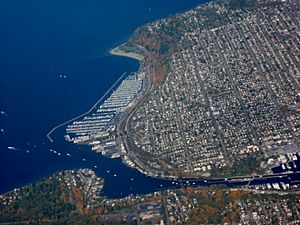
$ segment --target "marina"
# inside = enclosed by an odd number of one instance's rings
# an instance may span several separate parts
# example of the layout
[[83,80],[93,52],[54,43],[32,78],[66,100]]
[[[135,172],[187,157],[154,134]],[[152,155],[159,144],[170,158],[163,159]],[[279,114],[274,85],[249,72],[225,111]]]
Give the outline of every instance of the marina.
[[117,124],[124,116],[130,107],[133,107],[139,100],[145,92],[148,84],[145,69],[143,68],[137,72],[131,73],[122,80],[116,89],[112,90],[109,96],[102,101],[97,103],[89,114],[85,114],[83,118],[74,121],[66,127],[66,133],[64,136],[66,141],[76,144],[82,144],[89,145],[93,151],[100,153],[106,157],[111,158],[117,158],[126,153],[124,146],[120,144],[117,138]]
[[[66,140],[76,143],[87,140],[101,134],[101,132],[106,132],[110,129],[113,129],[113,123],[120,114],[126,110],[131,105],[134,100],[139,94],[143,87],[143,82],[145,78],[145,73],[132,73],[125,78],[118,87],[111,94],[104,102],[97,105],[93,111],[86,115],[83,119],[74,121],[73,123],[67,126],[66,132],[68,136],[66,136]],[[96,146],[100,142],[92,142]],[[107,143],[107,146],[114,144],[112,143]],[[96,149],[98,147],[93,147]]]
[[291,172],[294,172],[299,171],[300,163],[300,153],[298,152],[294,153],[289,153],[285,154],[280,157],[280,165],[273,168],[272,169],[273,173]]

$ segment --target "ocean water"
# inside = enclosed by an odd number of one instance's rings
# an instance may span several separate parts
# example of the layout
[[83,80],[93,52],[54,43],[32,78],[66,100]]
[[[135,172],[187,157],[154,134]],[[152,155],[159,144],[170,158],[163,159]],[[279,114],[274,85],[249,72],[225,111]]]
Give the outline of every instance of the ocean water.
[[[0,194],[21,186],[38,180],[60,170],[87,167],[93,168],[97,174],[105,179],[105,186],[102,194],[111,197],[119,197],[131,194],[147,193],[163,188],[172,186],[171,182],[147,177],[135,170],[124,166],[119,159],[111,160],[93,152],[86,146],[79,146],[66,143],[63,138],[64,130],[60,129],[54,133],[55,143],[50,143],[46,137],[47,133],[55,126],[88,110],[124,72],[132,72],[137,70],[139,66],[138,62],[132,59],[109,55],[108,50],[126,41],[132,32],[139,26],[146,23],[172,14],[190,9],[204,2],[204,0],[104,0],[0,0],[0,111]],[[50,148],[60,152],[60,156],[50,152]]]

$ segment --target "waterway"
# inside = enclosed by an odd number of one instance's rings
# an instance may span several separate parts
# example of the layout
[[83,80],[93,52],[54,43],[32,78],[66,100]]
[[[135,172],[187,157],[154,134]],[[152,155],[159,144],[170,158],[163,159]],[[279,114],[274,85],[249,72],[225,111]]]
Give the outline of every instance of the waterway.
[[[132,32],[139,26],[148,22],[179,12],[187,10],[203,2],[203,0],[116,0],[112,1],[84,0],[1,0],[0,5],[0,25],[1,29],[0,42],[0,156],[0,194],[47,177],[60,170],[91,167],[97,175],[105,179],[105,185],[101,194],[113,198],[117,198],[131,194],[143,194],[167,188],[180,187],[176,182],[147,177],[136,170],[123,165],[120,159],[108,159],[92,151],[86,146],[73,145],[64,141],[64,127],[56,131],[52,136],[54,143],[49,142],[46,135],[53,127],[86,111],[98,100],[123,73],[136,71],[139,66],[138,61],[132,59],[109,55],[108,50],[126,41]],[[221,179],[216,181],[192,181],[184,185],[205,185],[215,183],[224,184],[229,183]],[[285,182],[299,181],[299,173]],[[254,183],[269,182],[264,179],[257,179]],[[235,183],[235,185],[248,183],[241,181]],[[273,183],[281,180],[272,178]]]
[[[111,197],[120,197],[130,194],[148,193],[166,187],[174,186],[171,182],[147,177],[135,170],[124,166],[119,159],[111,160],[93,152],[86,146],[79,146],[67,143],[63,140],[64,130],[60,128],[54,135],[55,142],[51,144],[45,135],[55,126],[88,110],[124,72],[136,71],[139,65],[137,60],[109,55],[108,50],[126,41],[133,31],[143,24],[172,14],[190,9],[203,2],[203,0],[127,0],[102,1],[90,0],[1,0],[0,5],[0,25],[1,29],[0,44],[0,130],[0,193],[4,193],[13,189],[49,176],[55,172],[60,170],[86,167],[93,168],[97,174],[105,179],[105,186],[102,194]],[[60,155],[53,153],[50,149],[60,153]]]

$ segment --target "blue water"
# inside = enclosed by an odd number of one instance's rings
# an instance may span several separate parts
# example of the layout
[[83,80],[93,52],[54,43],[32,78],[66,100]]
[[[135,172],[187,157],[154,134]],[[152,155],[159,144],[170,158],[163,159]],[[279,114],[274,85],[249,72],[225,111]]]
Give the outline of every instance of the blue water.
[[[111,197],[119,197],[130,194],[148,193],[171,185],[170,181],[148,178],[136,171],[123,165],[120,160],[107,159],[93,152],[87,146],[78,146],[67,143],[63,140],[63,128],[54,133],[56,143],[52,144],[47,140],[46,135],[52,127],[85,111],[96,102],[115,81],[125,72],[137,71],[139,65],[136,60],[109,55],[108,50],[126,41],[130,35],[138,26],[163,17],[192,8],[205,0],[116,0],[112,1],[93,0],[0,0],[0,107],[0,126],[1,130],[0,137],[0,194],[48,176],[57,171],[67,169],[98,166],[95,170],[97,174],[105,179],[104,195]],[[49,151],[50,147],[60,152],[62,156],[57,156]],[[9,150],[7,146],[14,146],[17,150]],[[66,79],[61,79],[58,75],[65,75]],[[69,152],[73,157],[66,156]],[[88,159],[83,163],[82,158]]]

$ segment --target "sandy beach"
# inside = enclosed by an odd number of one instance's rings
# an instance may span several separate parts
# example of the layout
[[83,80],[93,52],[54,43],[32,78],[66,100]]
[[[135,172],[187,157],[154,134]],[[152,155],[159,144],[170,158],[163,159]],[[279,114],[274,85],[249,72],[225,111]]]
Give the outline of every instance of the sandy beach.
[[144,56],[141,55],[133,52],[126,52],[120,49],[120,47],[124,46],[126,44],[123,44],[111,50],[110,51],[111,54],[121,56],[133,58],[140,61],[144,59]]

